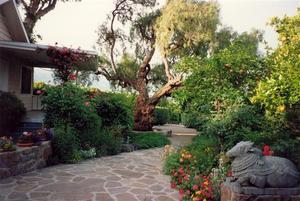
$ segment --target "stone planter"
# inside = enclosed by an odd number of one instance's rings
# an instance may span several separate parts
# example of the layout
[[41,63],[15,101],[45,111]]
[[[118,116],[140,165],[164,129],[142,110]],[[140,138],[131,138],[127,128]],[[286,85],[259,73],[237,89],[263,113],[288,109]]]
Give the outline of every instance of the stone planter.
[[0,153],[0,179],[21,174],[28,172],[45,167],[47,164],[48,159],[52,156],[52,153],[51,142],[47,141],[49,142],[43,142],[40,146],[24,147],[18,147],[16,151]]
[[29,143],[22,143],[18,142],[17,145],[17,146],[22,147],[31,147],[35,144],[33,142]]

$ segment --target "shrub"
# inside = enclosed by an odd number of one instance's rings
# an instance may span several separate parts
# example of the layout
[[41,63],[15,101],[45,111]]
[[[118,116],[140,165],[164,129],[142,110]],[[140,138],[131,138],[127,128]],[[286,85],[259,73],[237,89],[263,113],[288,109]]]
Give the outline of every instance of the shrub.
[[182,114],[182,124],[187,127],[190,128],[194,128],[198,130],[201,130],[203,125],[206,123],[208,117],[206,116],[208,115],[202,114],[191,112],[186,112]]
[[114,135],[111,131],[107,130],[104,130],[100,135],[97,142],[96,148],[97,156],[115,155],[121,152],[122,138],[115,136]]
[[103,127],[112,127],[116,126],[121,127],[124,129],[124,133],[127,129],[127,131],[131,130],[131,129],[133,125],[133,115],[132,111],[133,111],[132,107],[133,99],[123,94],[102,93],[98,95],[95,98],[94,102],[96,105],[97,114],[101,117],[103,125]]
[[214,117],[203,126],[202,132],[206,135],[218,138],[221,149],[224,151],[228,150],[240,141],[245,141],[249,140],[254,142],[257,146],[261,148],[265,145],[270,145],[276,156],[282,156],[288,158],[300,166],[300,161],[298,156],[300,143],[294,136],[289,128],[287,128],[284,120],[275,116],[267,118],[261,113],[259,109],[252,105],[241,104],[243,105],[236,104],[229,107],[227,109],[222,115]]
[[163,125],[167,123],[168,123],[169,117],[169,109],[167,108],[160,107],[156,107],[154,111],[154,125]]
[[145,132],[141,133],[135,133],[131,134],[130,141],[130,143],[137,145],[138,149],[147,149],[157,147],[162,147],[168,144],[170,144],[170,140],[167,137],[160,133],[152,132]]
[[101,118],[97,114],[94,106],[92,101],[86,96],[86,91],[75,85],[70,83],[65,84],[60,86],[48,87],[47,90],[47,95],[43,97],[42,101],[43,109],[46,113],[45,117],[44,122],[47,127],[55,127],[56,123],[62,121],[68,124],[76,130],[81,148],[85,150],[92,148],[98,135],[100,135],[101,127]]
[[169,109],[168,119],[168,123],[176,124],[180,124],[181,122],[181,113],[177,111],[173,111],[172,109]]
[[21,100],[20,100],[14,95],[8,92],[6,92],[0,91],[0,136],[9,135],[11,134],[11,132],[16,130],[16,129],[19,125],[23,117],[25,116],[26,112],[24,105]]
[[76,130],[69,124],[64,123],[66,122],[60,122],[55,125],[54,130],[54,137],[52,142],[54,155],[58,158],[60,162],[67,163],[74,163],[79,162],[82,158],[80,152],[79,153],[80,148],[79,139],[78,141]]

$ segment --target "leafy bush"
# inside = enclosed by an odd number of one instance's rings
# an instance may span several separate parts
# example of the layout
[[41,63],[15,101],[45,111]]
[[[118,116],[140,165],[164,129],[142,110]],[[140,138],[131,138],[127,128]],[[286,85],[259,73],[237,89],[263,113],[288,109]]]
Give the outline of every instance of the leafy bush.
[[[167,119],[167,123],[172,123],[177,124],[181,123],[181,115],[180,106],[175,102],[173,98],[167,97],[169,98],[163,97],[160,101],[158,105],[155,110],[159,108],[162,108],[168,110],[168,117],[163,119]],[[156,121],[156,117],[154,115],[154,121]],[[166,115],[165,113],[164,115]]]
[[121,126],[123,129],[128,131],[132,129],[133,123],[133,112],[132,114],[133,108],[132,110],[133,104],[133,99],[123,94],[103,93],[102,93],[95,97],[95,98],[94,102],[96,106],[97,113],[102,119],[103,127]]
[[181,113],[178,111],[174,111],[170,109],[169,110],[168,119],[168,123],[176,124],[180,124],[181,122]]
[[207,135],[212,136],[218,137],[220,143],[224,148],[226,150],[234,146],[238,142],[244,139],[245,140],[251,138],[251,135],[259,136],[259,134],[263,131],[265,122],[264,116],[258,112],[258,111],[254,106],[241,104],[236,104],[227,108],[223,115],[216,116],[205,124],[202,131]]
[[170,140],[167,137],[160,133],[154,132],[144,132],[142,133],[135,133],[131,134],[130,141],[130,143],[135,144],[137,145],[138,149],[147,149],[157,147],[162,147],[168,144],[170,144]]
[[206,122],[208,118],[208,116],[204,114],[192,112],[186,112],[182,114],[182,124],[187,127],[190,128],[194,128],[198,130],[201,130],[202,127]]
[[180,166],[181,165],[180,160],[181,155],[180,154],[179,152],[175,153],[172,153],[168,155],[164,163],[163,170],[165,174],[170,175],[174,171],[172,170],[177,170]]
[[167,123],[168,123],[169,117],[169,109],[167,108],[160,107],[156,107],[154,111],[154,125],[163,125]]
[[78,162],[82,159],[80,151],[79,153],[80,148],[79,139],[78,141],[76,130],[69,124],[64,123],[66,122],[60,122],[55,125],[54,130],[54,137],[52,142],[54,155],[58,158],[60,162],[67,163],[74,163]]
[[99,137],[97,142],[96,144],[96,148],[97,156],[115,155],[121,152],[122,138],[115,136],[114,135],[112,132],[108,130],[104,130]]
[[10,135],[11,133],[10,132],[14,131],[19,125],[23,117],[25,116],[26,112],[24,105],[21,100],[20,100],[14,95],[8,92],[4,92],[0,91],[0,136],[6,135]]
[[42,101],[43,109],[46,113],[45,117],[44,122],[47,127],[54,127],[57,123],[62,121],[67,124],[69,124],[75,129],[78,134],[78,138],[82,149],[88,149],[92,148],[96,137],[100,134],[101,128],[101,118],[97,114],[94,106],[90,99],[86,95],[86,91],[83,89],[71,83],[65,83],[64,85],[48,87],[47,90],[47,95],[43,97]]

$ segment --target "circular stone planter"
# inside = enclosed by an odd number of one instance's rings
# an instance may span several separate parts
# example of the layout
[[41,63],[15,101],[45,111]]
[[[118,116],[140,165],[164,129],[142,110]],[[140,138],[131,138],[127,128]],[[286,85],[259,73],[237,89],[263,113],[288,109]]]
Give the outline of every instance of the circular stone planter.
[[17,143],[17,146],[22,147],[31,147],[35,144],[33,143]]

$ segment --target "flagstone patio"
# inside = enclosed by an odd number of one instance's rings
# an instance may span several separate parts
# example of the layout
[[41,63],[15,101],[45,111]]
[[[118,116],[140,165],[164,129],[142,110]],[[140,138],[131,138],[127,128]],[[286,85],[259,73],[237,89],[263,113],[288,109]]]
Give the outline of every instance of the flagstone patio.
[[78,164],[53,166],[19,176],[6,179],[0,181],[0,200],[19,201],[24,201],[28,200],[33,201],[94,201],[92,200],[107,201],[117,200],[124,201],[136,201],[140,200],[147,201],[153,200],[158,201],[172,201],[178,199],[178,193],[170,188],[169,177],[162,174],[162,163],[161,156],[164,149],[153,149],[149,150],[139,151],[85,161]]
[[[152,149],[119,154],[120,155],[110,156],[85,161],[78,164],[61,165],[53,166],[18,176],[0,180],[0,201],[174,201],[178,200],[178,191],[171,189],[169,177],[163,174],[162,170],[163,164],[162,156],[163,154],[163,148]],[[177,139],[176,136],[177,127],[172,132],[176,135],[171,138],[172,143],[176,138],[175,142],[180,144],[182,136]],[[188,143],[192,138],[187,131],[187,139],[183,143]]]

